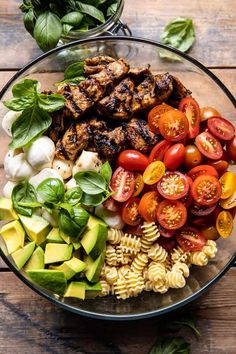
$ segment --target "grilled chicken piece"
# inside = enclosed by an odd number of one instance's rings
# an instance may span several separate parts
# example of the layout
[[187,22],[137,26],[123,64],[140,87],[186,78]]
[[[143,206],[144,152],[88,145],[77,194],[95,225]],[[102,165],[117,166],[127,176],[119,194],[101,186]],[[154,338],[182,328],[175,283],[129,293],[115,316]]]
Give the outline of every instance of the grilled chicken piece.
[[140,84],[147,76],[151,75],[151,73],[149,67],[150,66],[143,68],[136,67],[134,68],[130,68],[129,73],[128,71],[128,76],[133,80],[136,86]]
[[132,147],[133,148],[143,153],[146,153],[151,150],[154,145],[159,142],[159,136],[149,130],[146,121],[138,119],[133,118],[130,122],[127,123],[123,123],[123,127],[126,132],[127,139],[129,143]]
[[79,118],[94,105],[94,103],[101,99],[105,96],[107,89],[112,87],[121,79],[126,75],[129,70],[129,66],[127,62],[123,59],[119,59],[119,60],[112,62],[107,65],[99,72],[95,74],[90,76],[86,79],[78,84],[79,85],[69,84],[64,86],[59,89],[58,93],[63,94],[66,99],[65,105],[69,110],[72,114],[75,119]]
[[186,88],[177,77],[172,76],[173,80],[173,90],[168,100],[168,103],[174,107],[176,107],[178,108],[180,100],[185,97],[191,95],[191,91]]
[[89,58],[85,59],[84,72],[85,76],[88,76],[99,72],[105,68],[108,64],[114,62],[115,60],[114,58],[107,56],[95,56],[97,57]]
[[57,143],[65,131],[69,127],[70,121],[69,119],[65,119],[66,114],[64,109],[60,109],[59,111],[56,111],[51,114],[52,118],[52,123],[47,132],[47,135],[55,142],[53,143]]

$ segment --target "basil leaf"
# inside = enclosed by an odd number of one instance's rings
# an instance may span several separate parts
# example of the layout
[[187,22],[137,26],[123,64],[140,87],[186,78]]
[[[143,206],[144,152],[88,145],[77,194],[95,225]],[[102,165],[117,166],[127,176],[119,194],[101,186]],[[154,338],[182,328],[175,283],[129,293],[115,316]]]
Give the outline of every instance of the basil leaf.
[[86,79],[84,78],[86,77],[80,76],[78,77],[77,77],[65,80],[55,83],[55,86],[59,86],[67,83],[74,84],[76,84]]
[[64,23],[74,26],[78,26],[81,22],[83,18],[83,14],[82,14],[79,12],[75,11],[67,14],[63,17],[62,16],[61,22]]
[[196,336],[202,336],[196,326],[195,321],[192,315],[186,315],[188,316],[183,316],[180,318],[172,321],[168,321],[165,325],[165,329],[170,330],[176,331],[180,329],[183,325],[188,327],[193,331]]
[[72,205],[75,205],[79,203],[82,197],[83,193],[80,187],[76,187],[72,188],[65,193],[64,201]]
[[117,10],[118,4],[116,3],[114,3],[110,5],[107,10],[107,17],[109,17],[115,14]]
[[18,202],[18,205],[21,206],[33,208],[37,208],[42,206],[43,205],[39,202],[33,202],[21,201],[23,202]]
[[94,171],[81,171],[83,172],[78,172],[74,177],[77,183],[82,190],[84,192],[88,194],[93,194],[91,195],[99,194],[108,190],[106,188],[106,183],[105,179],[101,175]]
[[31,7],[32,9],[32,5],[30,0],[23,0],[23,2],[20,6],[19,9],[23,12],[27,12]]
[[65,24],[65,22],[62,26],[62,32],[66,37],[70,31],[70,30],[74,27],[68,24]]
[[27,31],[32,35],[33,35],[33,31],[35,26],[35,22],[36,20],[33,9],[31,7],[28,11],[28,12],[25,13],[23,21],[24,21],[24,25]]
[[88,221],[89,215],[85,210],[79,207],[74,207],[72,210],[73,217],[71,217],[69,213],[65,210],[60,210],[58,221],[59,229],[69,236],[72,237],[77,237],[81,235],[84,230],[86,226]]
[[[26,216],[32,216],[32,207],[29,207],[28,205],[37,202],[37,199],[34,187],[27,182],[29,181],[24,181],[15,186],[13,189],[11,198],[13,203],[13,208],[19,213]],[[26,206],[22,206],[21,203],[25,202]]]
[[65,71],[64,74],[64,78],[65,80],[81,76],[83,76],[84,72],[84,63],[83,61],[79,61],[79,62],[74,63],[68,66]]
[[58,94],[49,94],[51,95],[43,94],[39,94],[38,97],[38,104],[40,108],[49,112],[57,111],[58,110],[64,107],[65,98],[62,95]]
[[82,204],[90,207],[94,207],[100,205],[104,201],[104,197],[102,193],[101,194],[91,195],[84,193],[82,197],[81,202]]
[[39,92],[40,88],[40,84],[37,80],[25,79],[16,84],[12,87],[12,93],[14,97],[16,97],[20,98],[23,96],[29,96],[31,97],[35,95],[35,93]]
[[96,19],[102,23],[105,23],[105,19],[103,14],[102,11],[101,11],[95,7],[91,5],[86,4],[79,1],[76,1],[76,4],[79,11],[83,13],[87,14],[92,17]]
[[23,111],[23,110],[31,108],[34,104],[35,102],[35,98],[30,96],[23,96],[20,98],[13,98],[7,101],[4,101],[4,105],[9,109],[15,111]]
[[156,343],[151,349],[148,354],[190,354],[190,344],[185,341],[182,337],[172,337],[174,338],[169,337],[166,337],[159,339]]
[[40,14],[36,21],[35,27],[34,30],[34,37],[36,40],[40,48],[44,51],[50,50],[56,46],[61,36],[62,30],[62,25],[58,16],[49,11],[47,11],[41,14]]
[[64,203],[59,203],[58,206],[62,209],[66,210],[70,215],[71,217],[72,212],[72,208],[73,206],[71,204],[67,203],[62,202]]
[[109,184],[112,176],[112,170],[110,165],[108,161],[107,161],[102,165],[100,173],[104,178],[106,180],[107,184]]
[[60,202],[63,199],[64,195],[64,185],[60,179],[54,178],[47,178],[40,183],[37,188],[37,191],[40,197],[43,201],[47,203],[51,203],[55,204]]
[[23,111],[22,113],[13,124],[11,129],[12,133],[12,141],[9,145],[10,149],[15,149],[21,147],[23,147],[32,142],[41,135],[48,129],[51,124],[52,120],[51,116],[46,112],[35,105],[32,109],[30,108]]

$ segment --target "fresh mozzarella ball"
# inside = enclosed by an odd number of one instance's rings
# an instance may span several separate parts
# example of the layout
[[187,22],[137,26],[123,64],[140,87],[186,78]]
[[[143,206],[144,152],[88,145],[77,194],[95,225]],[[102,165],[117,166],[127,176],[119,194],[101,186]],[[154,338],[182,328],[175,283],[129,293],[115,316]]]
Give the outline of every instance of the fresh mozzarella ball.
[[6,175],[7,179],[14,182],[14,181],[18,181],[22,180],[26,178],[29,178],[35,174],[35,173],[31,165],[26,161],[24,152],[17,155],[14,155],[14,151],[9,150],[6,155],[4,161],[4,168]]
[[95,210],[95,215],[97,215],[99,217],[110,227],[118,229],[122,229],[125,225],[119,213],[117,212],[112,212],[107,210],[103,205],[99,205]]
[[33,188],[37,188],[40,183],[44,180],[48,178],[57,178],[61,180],[63,183],[63,180],[61,176],[53,169],[47,168],[45,168],[37,174],[32,177],[29,179],[29,183],[35,187]]
[[12,136],[11,129],[12,125],[15,121],[21,114],[23,112],[17,112],[9,110],[5,115],[2,120],[2,126],[3,130],[7,133],[8,136]]
[[72,178],[65,184],[65,188],[68,190],[78,186],[76,180],[73,178]]
[[48,221],[52,227],[58,227],[57,214],[55,212],[52,214],[50,214],[47,210],[43,209],[42,213],[42,217]]
[[74,166],[73,169],[73,176],[78,172],[87,170],[99,172],[101,168],[102,164],[102,162],[98,157],[98,153],[87,151],[83,150],[83,151],[76,161]]
[[61,176],[63,179],[67,179],[67,178],[71,177],[72,174],[73,162],[72,162],[68,160],[62,160],[55,158],[53,162],[52,168],[56,170]]
[[42,136],[33,142],[29,148],[25,148],[26,158],[32,167],[37,170],[42,170],[42,169],[47,167],[51,168],[55,152],[55,147],[54,143],[50,138],[46,136]]
[[14,187],[19,183],[16,182],[8,181],[3,188],[3,196],[10,199],[11,197],[12,192]]

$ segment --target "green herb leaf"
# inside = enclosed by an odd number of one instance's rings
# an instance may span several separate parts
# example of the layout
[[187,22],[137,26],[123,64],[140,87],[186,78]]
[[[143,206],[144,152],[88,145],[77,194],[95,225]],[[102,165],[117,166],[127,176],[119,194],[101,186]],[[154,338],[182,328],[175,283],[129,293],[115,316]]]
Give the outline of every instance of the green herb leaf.
[[32,35],[33,35],[33,32],[35,25],[36,20],[33,9],[31,7],[28,11],[28,12],[25,13],[24,18],[24,24],[27,31]]
[[188,327],[193,331],[196,336],[201,336],[200,332],[199,331],[196,326],[193,316],[189,315],[188,315],[172,321],[167,321],[169,322],[165,324],[165,328],[168,330],[172,330],[175,331],[180,329],[183,325]]
[[79,11],[83,13],[87,14],[96,19],[102,23],[105,23],[105,19],[103,14],[102,11],[101,11],[94,6],[83,3],[79,1],[76,1],[76,4]]
[[58,16],[53,13],[49,11],[47,11],[41,14],[40,14],[36,21],[35,27],[34,30],[34,37],[36,40],[40,48],[44,51],[50,50],[56,46],[61,36],[62,30],[62,25]]
[[118,5],[117,3],[114,3],[110,5],[107,10],[107,17],[109,17],[116,13]]
[[29,96],[31,97],[35,95],[35,93],[39,92],[40,88],[40,84],[37,80],[25,79],[15,84],[12,88],[12,93],[14,97],[16,97],[20,98],[23,96]]
[[100,205],[104,201],[104,197],[102,193],[101,194],[91,195],[84,193],[82,197],[81,202],[82,204],[87,206],[90,207],[94,207]]
[[46,112],[35,105],[33,108],[25,109],[22,113],[12,125],[12,141],[9,145],[10,149],[15,149],[21,147],[23,147],[32,142],[41,135],[48,129],[51,124],[52,120],[51,116]]
[[71,217],[67,210],[60,210],[58,221],[59,229],[69,236],[72,237],[77,237],[81,235],[84,230],[86,226],[88,221],[89,215],[85,210],[79,207],[73,207],[71,214],[73,214],[73,217]]
[[23,0],[23,2],[20,6],[19,9],[23,12],[27,12],[31,7],[32,9],[32,5],[30,0]]
[[77,84],[82,81],[85,80],[85,77],[80,76],[78,77],[77,77],[65,80],[55,83],[55,86],[58,86],[69,83],[72,84]]
[[73,27],[72,25],[66,24],[64,23],[62,26],[62,31],[63,35],[67,36]]
[[102,176],[98,173],[94,171],[82,171],[84,172],[79,172],[73,177],[75,178],[77,183],[84,193],[90,194],[93,195],[102,193],[107,191],[106,185],[106,181],[103,176]]
[[84,63],[83,61],[79,61],[79,62],[74,63],[68,66],[65,71],[64,74],[64,79],[66,80],[81,76],[85,75],[84,74]]
[[83,14],[79,12],[75,11],[71,12],[67,14],[63,17],[62,16],[61,22],[64,23],[74,26],[78,26],[81,22],[83,18]]
[[58,207],[67,211],[70,215],[71,217],[72,211],[72,207],[73,207],[72,205],[68,203],[63,202],[56,205],[58,206]]
[[82,197],[83,193],[83,192],[80,187],[76,187],[69,189],[65,194],[64,201],[72,205],[75,205],[79,203]]
[[109,184],[112,176],[112,170],[110,165],[108,161],[107,161],[102,165],[100,173],[104,178],[106,180],[107,184]]
[[31,108],[34,104],[35,102],[35,98],[30,96],[23,96],[20,98],[13,98],[7,101],[4,101],[4,105],[9,109],[15,111],[23,111],[23,110]]
[[37,191],[40,197],[44,202],[49,203],[55,204],[61,202],[64,196],[64,185],[60,179],[54,178],[47,178],[40,183],[37,188]]
[[58,110],[64,107],[65,98],[62,95],[58,94],[49,94],[51,95],[43,94],[39,94],[38,97],[38,104],[40,108],[49,112],[57,111]]
[[184,338],[180,337],[166,337],[159,339],[156,343],[151,349],[148,354],[190,354],[190,344],[185,341]]
[[[13,208],[19,213],[26,216],[31,216],[32,214],[32,207],[28,206],[37,203],[37,199],[35,190],[33,186],[28,183],[28,181],[24,181],[15,186],[13,189],[11,198],[13,203]],[[22,205],[23,202],[26,205]]]

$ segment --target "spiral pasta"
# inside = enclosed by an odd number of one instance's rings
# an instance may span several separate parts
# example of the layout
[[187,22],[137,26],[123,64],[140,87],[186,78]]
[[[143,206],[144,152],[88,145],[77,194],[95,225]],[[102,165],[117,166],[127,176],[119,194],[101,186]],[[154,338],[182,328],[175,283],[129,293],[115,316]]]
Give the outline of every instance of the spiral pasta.
[[129,265],[124,265],[120,267],[120,269],[119,267],[117,271],[118,273],[118,277],[122,277],[125,278],[128,272],[132,271],[131,270]]
[[122,277],[118,278],[116,282],[115,282],[113,286],[114,292],[114,293],[118,299],[122,299],[124,300],[128,298],[130,296],[129,293],[126,281],[126,279]]
[[143,253],[138,253],[135,257],[132,263],[131,264],[131,270],[136,273],[141,274],[143,270],[147,264],[148,262],[148,258],[147,254]]
[[120,246],[123,251],[132,254],[136,254],[140,251],[141,245],[141,239],[136,236],[129,234],[124,234],[124,235],[121,239]]
[[206,245],[202,248],[202,252],[204,252],[207,257],[210,258],[214,258],[217,252],[217,249],[216,242],[215,242],[212,240],[207,240]]
[[153,241],[150,241],[143,237],[141,237],[141,249],[140,247],[141,252],[148,253],[149,250],[153,244]]
[[181,271],[175,271],[171,270],[173,271],[168,272],[166,277],[167,279],[167,283],[170,288],[183,288],[185,286],[186,282],[185,278],[182,273]]
[[172,250],[170,254],[172,262],[175,263],[177,262],[188,263],[190,255],[190,252],[187,252],[183,250],[180,246],[178,246]]
[[118,277],[118,273],[116,267],[112,267],[106,266],[104,272],[105,278],[108,284],[110,285],[114,284]]
[[143,234],[143,238],[151,242],[153,242],[157,240],[160,236],[160,234],[159,230],[157,226],[154,222],[144,222],[143,226],[142,224]]
[[187,264],[179,262],[178,262],[174,264],[172,268],[172,271],[182,272],[182,273],[185,278],[189,276],[189,268]]
[[152,259],[153,261],[157,261],[164,262],[166,259],[168,255],[167,251],[161,246],[157,243],[153,244],[153,245],[148,252],[148,257]]
[[106,250],[106,263],[110,266],[116,266],[117,264],[117,256],[115,247],[111,245],[107,245]]
[[126,278],[126,282],[130,296],[136,296],[142,292],[144,288],[144,281],[142,276],[141,275],[131,271],[129,272],[128,272],[125,278]]
[[153,285],[152,289],[155,293],[156,292],[163,294],[167,292],[169,288],[167,284],[166,283],[166,282],[162,284],[159,284],[154,282]]
[[123,231],[119,229],[112,228],[108,228],[107,240],[110,244],[114,245],[119,244],[121,239],[124,235]]
[[165,282],[166,275],[166,271],[165,266],[161,263],[153,262],[149,265],[148,270],[148,279],[153,282],[158,282],[163,284],[164,280]]
[[104,280],[100,280],[101,289],[101,293],[100,291],[99,296],[101,297],[109,295],[110,291],[110,285]]
[[124,265],[128,264],[132,261],[131,254],[127,253],[124,252],[124,248],[119,245],[117,247],[116,245],[116,249],[117,263],[118,263],[122,265]]
[[203,251],[194,251],[196,252],[191,252],[190,259],[191,264],[199,266],[204,266],[208,264],[208,259],[206,255]]

